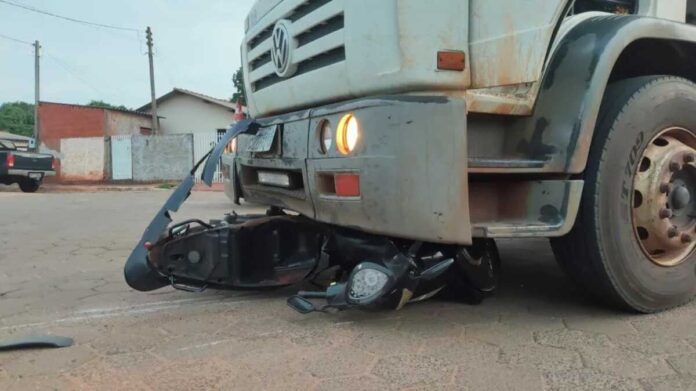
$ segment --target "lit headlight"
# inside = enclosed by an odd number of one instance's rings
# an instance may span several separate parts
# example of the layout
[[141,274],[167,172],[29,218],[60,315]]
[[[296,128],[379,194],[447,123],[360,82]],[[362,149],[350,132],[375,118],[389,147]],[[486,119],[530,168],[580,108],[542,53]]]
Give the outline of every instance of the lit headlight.
[[357,145],[360,138],[360,127],[357,120],[353,114],[347,114],[341,119],[337,131],[336,144],[340,153],[347,155],[353,152]]
[[366,263],[357,266],[350,278],[348,290],[348,297],[349,301],[361,304],[368,304],[378,298],[384,293],[385,289],[391,280],[387,270],[375,264]]

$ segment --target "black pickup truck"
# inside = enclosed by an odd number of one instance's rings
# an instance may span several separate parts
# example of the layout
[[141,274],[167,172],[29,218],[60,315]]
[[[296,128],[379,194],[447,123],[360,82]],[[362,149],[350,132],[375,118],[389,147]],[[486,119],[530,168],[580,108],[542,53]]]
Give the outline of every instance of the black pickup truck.
[[45,177],[55,175],[55,164],[53,156],[46,154],[40,154],[36,153],[19,151],[11,141],[5,140],[0,140],[0,184],[10,185],[16,183],[18,183],[22,191],[28,193],[32,193],[37,191]]

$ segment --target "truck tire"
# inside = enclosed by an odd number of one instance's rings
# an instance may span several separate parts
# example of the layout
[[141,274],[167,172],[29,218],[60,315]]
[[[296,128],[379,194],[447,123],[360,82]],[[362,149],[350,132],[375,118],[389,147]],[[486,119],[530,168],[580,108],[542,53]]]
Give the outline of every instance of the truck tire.
[[553,251],[562,268],[594,297],[620,308],[641,313],[659,312],[687,303],[696,296],[696,157],[696,86],[686,79],[664,76],[648,76],[619,81],[609,86],[601,108],[584,176],[585,184],[580,210],[574,226],[568,236],[551,240]]
[[35,180],[30,179],[26,179],[19,182],[19,186],[22,192],[27,193],[32,193],[37,192],[40,186],[40,182]]

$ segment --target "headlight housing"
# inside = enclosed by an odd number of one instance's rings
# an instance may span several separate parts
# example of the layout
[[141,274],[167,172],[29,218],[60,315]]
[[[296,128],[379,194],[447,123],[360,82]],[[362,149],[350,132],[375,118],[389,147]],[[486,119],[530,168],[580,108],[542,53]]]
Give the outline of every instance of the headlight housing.
[[373,303],[391,289],[394,283],[394,277],[391,271],[377,264],[367,262],[359,265],[354,269],[349,278],[347,290],[347,300],[353,304],[366,305]]
[[323,120],[319,123],[318,130],[319,149],[322,154],[327,154],[331,149],[333,145],[333,140],[334,136],[333,129],[329,120]]
[[351,154],[357,146],[360,138],[360,126],[356,117],[352,114],[347,114],[342,117],[336,132],[336,145],[339,152],[344,155]]

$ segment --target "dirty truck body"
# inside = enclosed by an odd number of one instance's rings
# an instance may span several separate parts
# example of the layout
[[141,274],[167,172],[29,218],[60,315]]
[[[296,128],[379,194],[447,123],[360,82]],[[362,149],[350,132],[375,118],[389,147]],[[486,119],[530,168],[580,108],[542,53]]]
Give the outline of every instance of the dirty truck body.
[[[188,287],[255,288],[288,285],[328,276],[327,292],[302,292],[288,301],[298,311],[384,304],[397,308],[414,299],[450,289],[477,301],[495,289],[499,267],[493,239],[549,237],[562,268],[593,294],[614,305],[644,313],[662,310],[690,301],[696,293],[696,209],[691,193],[696,192],[696,116],[693,109],[696,97],[696,27],[686,23],[696,5],[690,1],[612,0],[519,0],[500,3],[486,0],[443,0],[432,2],[409,0],[259,0],[250,12],[242,54],[249,109],[254,119],[230,129],[228,136],[236,138],[236,152],[222,157],[228,195],[271,207],[265,217],[235,216],[193,228],[190,221],[151,241],[142,240],[148,252],[146,266],[154,283],[134,287],[145,290],[180,281]],[[312,299],[327,299],[329,305],[317,308]]]

